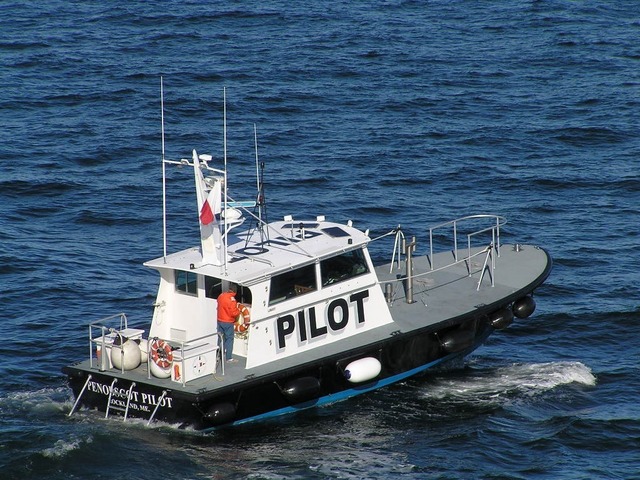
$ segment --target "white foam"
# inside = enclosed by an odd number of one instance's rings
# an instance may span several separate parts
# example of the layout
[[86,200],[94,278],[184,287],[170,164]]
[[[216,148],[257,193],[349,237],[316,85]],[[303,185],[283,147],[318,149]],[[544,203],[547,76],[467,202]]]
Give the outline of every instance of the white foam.
[[508,394],[533,395],[564,385],[574,383],[590,386],[595,385],[596,379],[589,368],[580,362],[553,362],[549,363],[517,364],[474,372],[466,376],[448,376],[439,378],[425,389],[424,397],[437,399],[451,397],[475,399],[479,397],[490,398],[500,397]]
[[66,455],[70,452],[77,449],[81,448],[83,443],[91,443],[92,440],[90,436],[88,440],[83,441],[77,438],[73,437],[71,439],[65,440],[59,440],[54,443],[54,446],[43,450],[42,455],[48,458],[58,458],[62,457]]
[[71,391],[65,387],[59,387],[57,388],[44,388],[39,390],[12,392],[0,397],[0,407],[11,411],[27,413],[39,416],[45,416],[61,412],[70,409],[70,395]]

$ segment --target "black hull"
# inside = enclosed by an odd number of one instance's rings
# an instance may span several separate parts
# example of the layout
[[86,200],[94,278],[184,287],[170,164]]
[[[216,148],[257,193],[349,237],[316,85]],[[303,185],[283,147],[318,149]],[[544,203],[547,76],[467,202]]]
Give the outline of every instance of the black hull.
[[[109,416],[124,415],[128,404],[127,417],[158,421],[201,429],[207,429],[270,417],[341,400],[400,381],[423,372],[444,362],[465,356],[481,345],[494,330],[489,314],[480,316],[456,320],[460,323],[444,325],[428,330],[399,334],[384,341],[294,368],[258,378],[251,378],[227,388],[205,391],[195,394],[183,391],[178,387],[162,387],[138,380],[132,389],[131,400],[127,402],[127,396],[132,384],[132,379],[118,378],[110,401]],[[116,376],[109,372],[90,371],[77,365],[64,368],[75,396],[80,398],[79,405],[106,412],[109,401],[110,386]],[[357,384],[351,383],[346,378],[344,369],[351,361],[372,356],[380,362],[381,371],[374,379]],[[87,382],[89,373],[92,378]]]

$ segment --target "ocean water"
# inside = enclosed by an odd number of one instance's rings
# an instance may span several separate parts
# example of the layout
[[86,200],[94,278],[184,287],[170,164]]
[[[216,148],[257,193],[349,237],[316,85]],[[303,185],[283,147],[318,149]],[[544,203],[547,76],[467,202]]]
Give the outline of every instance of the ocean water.
[[[0,10],[0,478],[103,479],[129,478],[242,479],[462,479],[640,479],[640,244],[640,18],[636,1],[504,1],[265,2],[4,1]],[[147,327],[158,279],[140,264],[162,254],[160,77],[164,80],[167,158],[188,157],[192,149],[222,157],[222,96],[226,87],[231,194],[242,199],[254,197],[254,124],[257,130],[259,158],[265,162],[267,215],[324,216],[382,234],[400,224],[425,248],[427,226],[470,213],[497,213],[509,218],[503,241],[544,245],[556,260],[551,277],[536,293],[538,307],[534,316],[494,335],[462,365],[342,403],[267,422],[203,434],[166,425],[113,421],[83,410],[68,419],[73,400],[60,368],[86,356],[88,321],[124,310],[132,324]],[[178,174],[169,178],[169,251],[197,244],[197,214],[191,182]],[[377,258],[389,258],[392,245],[375,243],[371,248]]]

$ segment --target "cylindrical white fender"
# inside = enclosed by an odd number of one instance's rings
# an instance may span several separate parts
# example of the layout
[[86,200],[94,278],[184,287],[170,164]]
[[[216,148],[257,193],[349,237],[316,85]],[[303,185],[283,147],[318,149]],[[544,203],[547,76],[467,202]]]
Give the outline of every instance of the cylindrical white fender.
[[344,371],[345,378],[351,383],[359,383],[371,380],[379,375],[382,367],[380,361],[372,357],[366,357],[354,361],[348,364]]
[[139,347],[141,355],[141,362],[145,364],[148,360],[148,340],[146,339],[141,339],[140,342]]
[[114,367],[118,369],[131,370],[137,368],[141,362],[141,355],[140,350],[136,342],[132,340],[127,340],[124,344],[111,346],[111,360]]
[[150,361],[148,364],[150,368],[151,374],[158,378],[169,378],[171,375],[171,367],[165,368],[163,368],[157,365],[154,361]]

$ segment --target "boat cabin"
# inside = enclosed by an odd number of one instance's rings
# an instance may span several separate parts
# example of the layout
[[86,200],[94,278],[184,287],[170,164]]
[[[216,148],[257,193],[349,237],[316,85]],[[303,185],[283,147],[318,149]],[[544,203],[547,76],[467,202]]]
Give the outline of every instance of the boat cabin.
[[248,231],[238,235],[227,247],[230,261],[222,265],[204,264],[200,248],[194,248],[148,262],[146,266],[156,269],[160,274],[160,283],[149,338],[160,338],[172,343],[204,339],[217,345],[217,298],[232,282],[238,285],[237,300],[249,308],[251,317],[248,330],[236,334],[233,354],[246,357],[246,367],[250,368],[314,348],[392,321],[365,245],[370,240],[365,234],[349,225],[339,225],[320,217],[314,222],[296,222],[289,218],[269,224],[269,239],[264,239],[264,232]]

